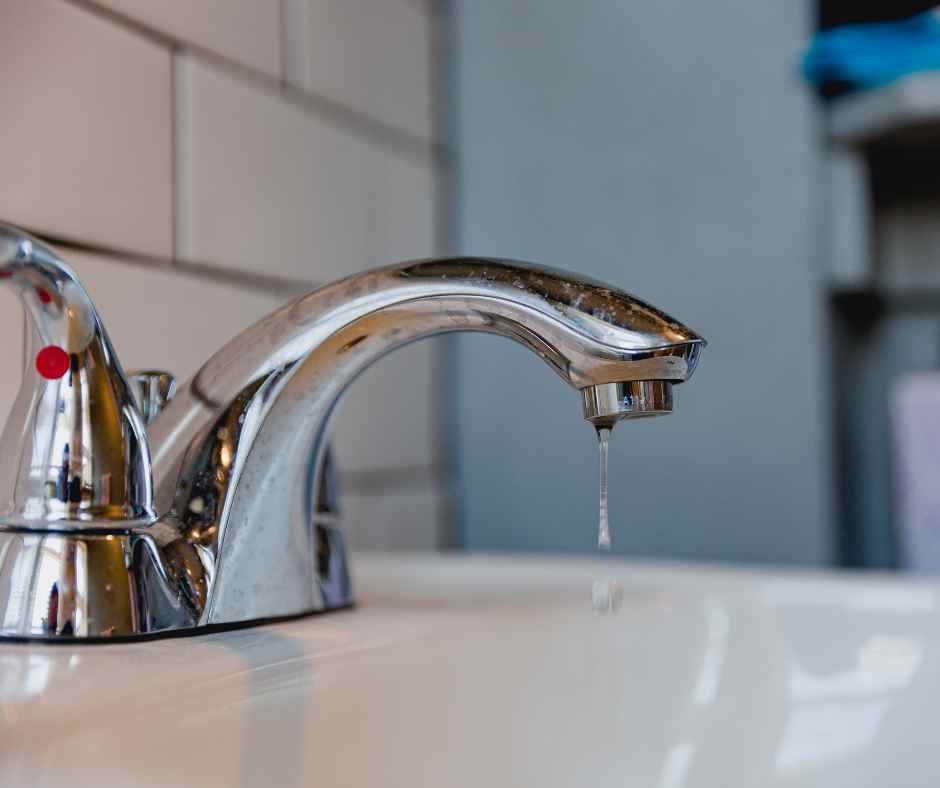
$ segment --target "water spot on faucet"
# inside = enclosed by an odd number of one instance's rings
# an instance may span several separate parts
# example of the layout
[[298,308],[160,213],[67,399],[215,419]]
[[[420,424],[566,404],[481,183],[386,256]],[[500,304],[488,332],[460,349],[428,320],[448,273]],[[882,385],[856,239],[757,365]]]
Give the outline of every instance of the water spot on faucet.
[[342,346],[339,350],[340,353],[345,353],[351,350],[366,339],[368,335],[364,334],[351,340]]

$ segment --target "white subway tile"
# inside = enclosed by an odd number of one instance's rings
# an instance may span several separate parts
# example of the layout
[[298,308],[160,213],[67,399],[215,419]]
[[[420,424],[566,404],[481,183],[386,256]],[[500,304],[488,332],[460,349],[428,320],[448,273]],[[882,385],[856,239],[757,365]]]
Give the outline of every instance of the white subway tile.
[[179,100],[178,227],[179,257],[203,263],[312,282],[325,282],[395,258],[422,256],[433,247],[433,231],[429,229],[431,166],[407,161],[376,147],[314,114],[311,110],[237,80],[198,59],[183,56],[177,60],[177,93]]
[[370,266],[434,256],[438,251],[435,232],[436,212],[434,169],[429,161],[422,163],[394,155],[385,155],[383,159],[384,177],[380,199],[368,231],[369,243],[367,254]]
[[149,0],[97,0],[98,4],[181,41],[194,44],[216,52],[232,60],[279,78],[281,74],[280,31],[280,10],[278,0]]
[[22,377],[23,359],[23,348],[24,312],[15,293],[10,288],[0,288],[0,366],[3,370],[0,380],[0,426],[5,422],[16,397]]
[[347,543],[353,548],[389,551],[402,550],[434,550],[441,547],[441,519],[443,508],[442,494],[432,485],[423,485],[415,489],[386,490],[367,495],[346,492],[340,501],[342,518],[342,530]]
[[[286,302],[284,298],[221,283],[165,268],[137,266],[67,250],[60,252],[74,268],[98,308],[124,368],[153,368],[169,370],[182,381],[191,377],[211,355],[241,331]],[[333,441],[340,470],[368,470],[395,467],[429,466],[433,462],[436,378],[434,341],[429,339],[397,351],[367,370],[344,394],[334,428]]]
[[434,447],[437,412],[435,399],[438,385],[436,360],[438,348],[434,340],[424,340],[395,351],[365,371],[347,390],[341,399],[332,437],[337,463],[340,470],[363,470],[390,467],[426,467],[434,463]]
[[428,139],[432,139],[432,13],[428,4],[402,0],[286,0],[285,11],[288,30],[286,60],[288,80],[309,91],[336,101],[381,121]]
[[67,250],[59,251],[75,270],[99,310],[112,342],[125,369],[164,369],[176,375],[181,382],[191,377],[211,355],[240,332],[282,304],[284,300],[264,293],[224,284],[165,268],[137,266]]
[[171,63],[168,51],[120,26],[76,6],[54,0],[4,0],[0,32],[0,106],[4,107],[0,152],[0,167],[4,184],[0,192],[0,218],[63,237],[169,257],[172,246],[172,201]]
[[180,256],[206,263],[309,281],[327,281],[361,266],[365,253],[364,239],[366,200],[364,175],[375,155],[365,144],[273,94],[265,93],[195,59],[180,57],[177,67],[181,153],[179,165]]

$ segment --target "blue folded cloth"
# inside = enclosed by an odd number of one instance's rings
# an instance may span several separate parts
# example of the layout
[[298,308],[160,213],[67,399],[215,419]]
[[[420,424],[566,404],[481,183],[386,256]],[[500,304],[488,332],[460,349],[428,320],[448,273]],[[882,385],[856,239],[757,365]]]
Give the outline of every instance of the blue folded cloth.
[[813,39],[803,59],[802,72],[807,81],[817,86],[843,84],[855,89],[866,89],[886,84],[913,72],[940,69],[940,13],[935,9],[900,21],[846,25],[821,31]]

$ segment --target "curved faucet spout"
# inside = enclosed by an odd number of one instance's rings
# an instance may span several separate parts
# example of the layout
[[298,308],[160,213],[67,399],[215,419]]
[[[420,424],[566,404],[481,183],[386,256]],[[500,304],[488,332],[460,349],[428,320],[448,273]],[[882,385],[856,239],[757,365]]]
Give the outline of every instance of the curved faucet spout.
[[584,417],[600,428],[622,419],[671,412],[673,387],[693,374],[704,340],[672,318],[626,293],[571,274],[509,261],[470,258],[418,261],[358,274],[299,298],[247,330],[212,357],[172,402],[172,379],[156,372],[135,375],[136,395],[119,364],[94,306],[74,275],[51,250],[17,229],[0,224],[0,282],[16,287],[29,315],[33,364],[4,433],[0,461],[0,638],[78,639],[154,635],[334,609],[353,602],[326,441],[331,416],[342,393],[365,368],[394,349],[427,336],[454,331],[482,331],[512,338],[537,354],[567,383],[580,391]]
[[573,274],[502,260],[463,258],[414,262],[355,275],[296,300],[241,334],[212,358],[150,426],[157,505],[190,541],[213,555],[210,590],[199,623],[227,622],[319,609],[343,601],[326,599],[330,589],[312,587],[313,565],[322,549],[310,527],[317,508],[315,497],[330,417],[341,394],[364,368],[396,348],[427,336],[454,331],[482,331],[510,337],[534,351],[568,383],[581,391],[585,417],[599,425],[637,416],[671,411],[671,387],[690,378],[705,341],[682,324],[631,295]]

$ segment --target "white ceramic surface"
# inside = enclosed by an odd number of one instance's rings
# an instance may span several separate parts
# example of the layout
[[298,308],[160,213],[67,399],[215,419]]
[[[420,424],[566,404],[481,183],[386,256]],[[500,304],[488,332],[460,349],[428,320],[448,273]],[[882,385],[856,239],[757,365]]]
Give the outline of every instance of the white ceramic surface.
[[[748,572],[598,560],[427,557],[359,560],[355,569],[362,604],[355,610],[232,633],[127,645],[41,647],[11,644],[0,646],[0,784],[58,786],[513,786],[935,786],[940,776],[935,747],[940,691],[940,585],[881,576]],[[613,615],[592,613],[592,581],[615,578],[624,586],[623,606]]]

